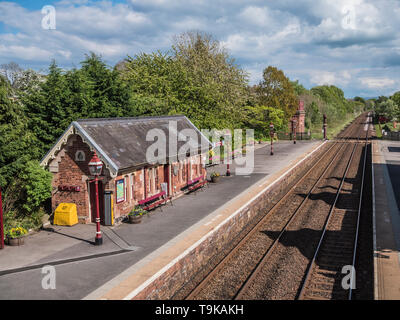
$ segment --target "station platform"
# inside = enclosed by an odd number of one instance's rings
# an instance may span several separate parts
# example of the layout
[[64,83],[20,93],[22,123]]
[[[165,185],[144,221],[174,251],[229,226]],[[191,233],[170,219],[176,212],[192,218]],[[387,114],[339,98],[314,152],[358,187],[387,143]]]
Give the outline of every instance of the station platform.
[[373,183],[374,247],[374,300],[400,300],[400,214],[399,210],[400,206],[400,141],[376,140],[372,140]]
[[[290,141],[280,141],[274,145],[274,155],[270,156],[270,144],[255,145],[254,158],[254,171],[248,175],[235,175],[235,164],[231,165],[232,176],[225,177],[226,165],[218,165],[208,168],[208,175],[214,171],[221,172],[221,180],[215,184],[211,183],[207,186],[193,193],[187,194],[151,212],[144,217],[142,223],[135,225],[125,223],[111,227],[102,227],[104,242],[102,246],[93,246],[95,225],[76,225],[72,227],[51,226],[27,238],[25,245],[20,247],[8,247],[0,251],[0,299],[125,299],[132,299],[145,288],[153,284],[161,274],[219,228],[249,202],[271,186],[276,185],[296,167],[303,163],[326,143],[321,141],[298,141],[295,145]],[[43,276],[41,268],[47,265],[53,265],[57,272],[57,290],[44,290],[40,286]]]

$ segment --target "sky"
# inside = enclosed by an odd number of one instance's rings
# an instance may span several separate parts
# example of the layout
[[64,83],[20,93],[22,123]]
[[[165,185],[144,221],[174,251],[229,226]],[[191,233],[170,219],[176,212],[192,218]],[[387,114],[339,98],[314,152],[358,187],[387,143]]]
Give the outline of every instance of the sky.
[[[323,84],[335,85],[343,89],[346,97],[376,97],[382,95],[391,95],[400,89],[400,0],[272,0],[268,1],[246,0],[126,0],[112,1],[66,0],[57,1],[43,0],[0,1],[0,64],[14,61],[22,67],[46,72],[51,60],[55,59],[58,65],[66,69],[77,67],[89,52],[99,53],[110,67],[130,55],[158,50],[165,52],[171,48],[173,36],[186,31],[197,30],[212,34],[227,50],[239,66],[248,72],[250,84],[257,84],[262,78],[262,70],[270,65],[278,67],[292,80],[298,80],[307,88]],[[46,10],[46,6],[53,6],[55,13]]]

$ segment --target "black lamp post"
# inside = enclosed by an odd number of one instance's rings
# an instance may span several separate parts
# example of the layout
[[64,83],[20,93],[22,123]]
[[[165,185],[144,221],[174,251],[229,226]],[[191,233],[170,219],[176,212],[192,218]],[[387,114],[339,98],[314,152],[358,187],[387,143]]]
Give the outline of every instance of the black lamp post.
[[224,150],[226,147],[227,151],[226,153],[227,155],[227,160],[226,164],[227,164],[226,176],[230,176],[231,174],[230,169],[230,165],[231,147],[231,142],[230,144],[231,137],[229,134],[225,134],[224,137]]
[[271,122],[269,126],[270,130],[271,146],[270,156],[271,155],[273,155],[273,142],[274,130],[274,126],[272,122]]
[[98,184],[98,177],[100,176],[102,169],[103,165],[101,160],[98,157],[95,151],[94,150],[93,156],[89,163],[88,163],[90,174],[95,177],[94,181],[95,183],[96,205],[96,230],[95,245],[102,245],[103,241],[101,232],[100,227],[99,203]]

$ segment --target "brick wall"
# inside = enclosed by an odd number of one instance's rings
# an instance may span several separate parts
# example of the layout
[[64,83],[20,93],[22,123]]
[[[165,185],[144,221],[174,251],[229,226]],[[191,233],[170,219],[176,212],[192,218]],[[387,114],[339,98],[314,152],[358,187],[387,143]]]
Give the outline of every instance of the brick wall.
[[[145,199],[145,186],[146,188],[146,198],[161,192],[161,183],[168,181],[168,177],[165,174],[164,169],[164,165],[159,165],[159,166],[143,168],[117,177],[109,182],[112,190],[114,190],[114,218],[118,221],[122,220],[132,209],[141,200]],[[178,196],[185,191],[180,190],[187,185],[188,177],[192,179],[196,178],[202,175],[204,178],[206,175],[206,169],[201,166],[200,161],[200,156],[194,156],[190,161],[191,165],[187,164],[189,163],[188,159],[179,163],[177,162],[172,164],[171,169],[171,178],[173,193],[171,194],[175,197]],[[116,203],[116,198],[115,181],[116,181],[121,179],[125,179],[126,200],[120,203]],[[173,172],[173,166],[177,166],[179,169],[176,176]],[[133,183],[133,192],[132,189],[132,181]],[[192,170],[191,174],[188,170]],[[132,191],[133,193],[133,200],[132,197]]]
[[[60,203],[75,203],[77,207],[79,223],[90,223],[91,219],[88,180],[89,173],[88,168],[88,163],[92,157],[92,153],[88,145],[84,143],[79,135],[71,135],[67,143],[50,164],[50,168],[53,173],[52,185],[53,189],[52,194],[52,206],[53,212]],[[107,168],[103,167],[102,177],[104,182],[104,189],[114,191],[114,219],[118,222],[130,212],[137,203],[145,198],[144,184],[147,189],[146,197],[161,192],[161,183],[168,181],[168,177],[164,175],[164,164],[156,167],[135,170],[119,176],[113,179],[109,176]],[[191,178],[195,178],[201,171],[205,176],[205,168],[199,169],[200,165],[196,164],[193,159],[191,167],[187,166],[188,160],[183,163],[177,164],[180,168],[178,175],[171,174],[173,186],[176,186],[173,196],[177,196],[182,193],[181,188],[187,185],[188,170],[192,170]],[[124,178],[125,184],[125,201],[118,203],[116,201],[116,181]],[[80,192],[66,191],[58,191],[59,185],[74,186],[80,186]],[[76,161],[76,154],[80,150],[84,155],[84,161]]]
[[[52,181],[52,207],[53,213],[59,204],[64,202],[69,203],[75,203],[77,207],[78,217],[80,223],[86,223],[90,222],[89,207],[89,199],[87,195],[88,190],[87,177],[89,175],[88,168],[88,163],[91,157],[91,153],[89,148],[78,135],[72,135],[69,139],[67,144],[60,153],[59,157],[53,160],[58,162],[58,172],[54,173]],[[61,185],[72,186],[80,186],[80,192],[64,191],[59,191],[57,187]],[[85,160],[81,162],[75,162],[75,153],[80,150],[84,152],[85,156]]]

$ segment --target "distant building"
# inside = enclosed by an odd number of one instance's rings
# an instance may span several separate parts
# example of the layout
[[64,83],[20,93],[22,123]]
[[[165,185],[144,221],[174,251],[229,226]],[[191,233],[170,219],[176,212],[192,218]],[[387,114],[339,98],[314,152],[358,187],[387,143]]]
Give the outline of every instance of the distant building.
[[[94,187],[89,174],[88,165],[94,150],[103,163],[103,169],[99,186],[101,219],[104,223],[105,194],[112,198],[112,209],[114,218],[117,222],[124,218],[136,204],[153,198],[162,193],[162,197],[177,197],[198,183],[204,182],[206,178],[205,157],[211,146],[211,142],[184,116],[164,116],[158,117],[92,119],[79,120],[72,123],[42,160],[41,165],[48,168],[53,173],[52,186],[52,206],[53,212],[60,203],[75,203],[77,207],[79,222],[84,223],[94,222],[95,214],[95,198]],[[165,162],[161,163],[150,157],[145,153],[158,140],[147,141],[147,134],[150,130],[164,132],[164,137],[161,142],[166,144]],[[185,142],[182,136],[185,130],[195,133],[195,138]],[[169,143],[172,135],[178,137],[176,150],[170,148]],[[185,144],[198,154],[188,153],[178,154]],[[176,125],[170,127],[171,123]]]
[[[305,133],[305,118],[304,101],[299,101],[299,105],[295,115],[291,118],[291,121],[296,120],[297,124],[296,127],[296,131],[298,134]],[[290,121],[289,124],[289,132],[292,132],[292,125]]]

